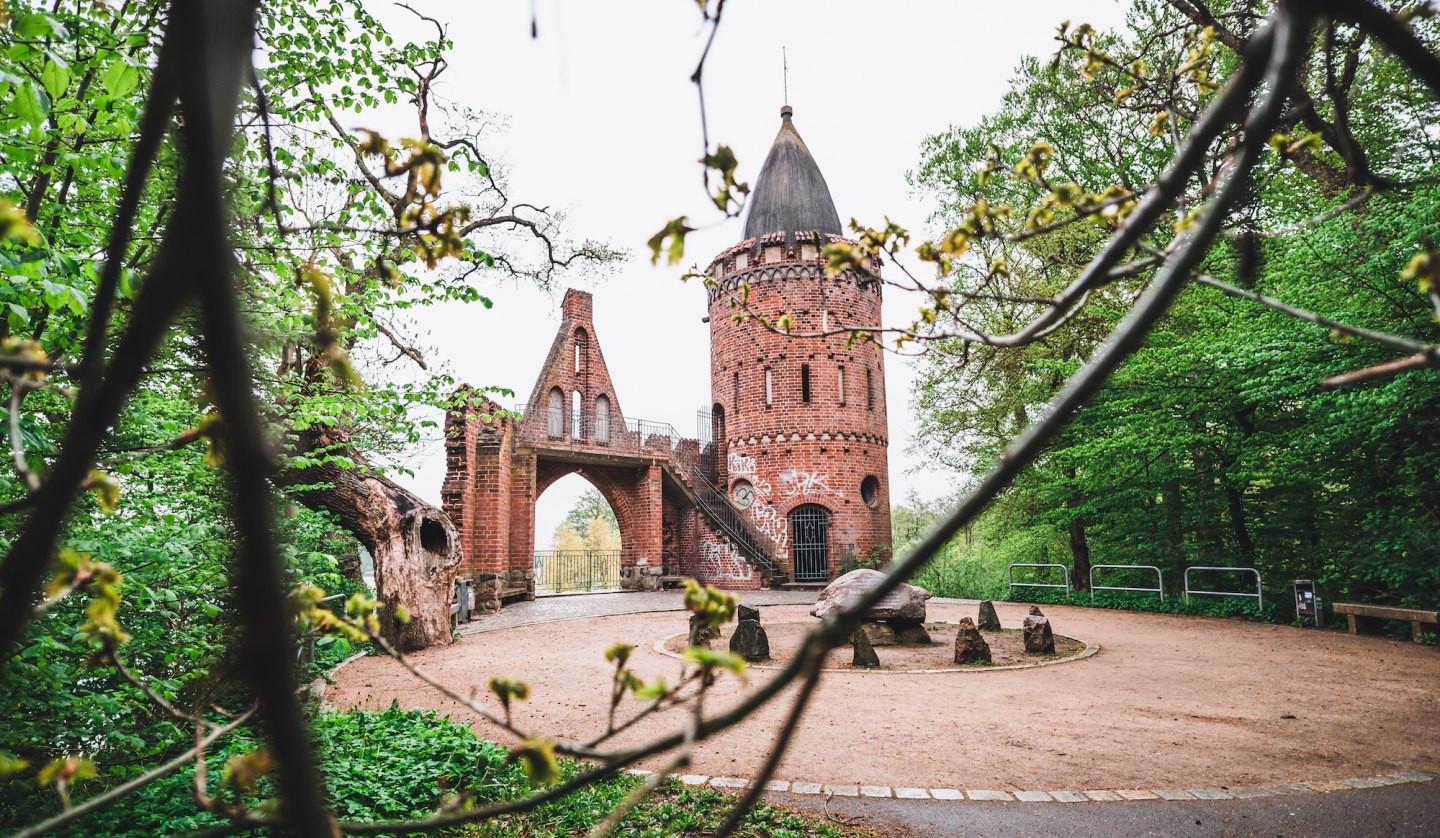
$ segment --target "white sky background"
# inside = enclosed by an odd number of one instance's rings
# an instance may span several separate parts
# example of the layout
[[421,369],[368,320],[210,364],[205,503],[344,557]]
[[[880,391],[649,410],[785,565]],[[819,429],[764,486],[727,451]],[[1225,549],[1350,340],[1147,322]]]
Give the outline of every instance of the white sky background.
[[[443,97],[494,114],[509,127],[484,150],[510,174],[510,198],[564,211],[572,240],[597,239],[629,251],[629,259],[600,278],[572,275],[551,295],[520,283],[480,280],[496,307],[449,306],[424,313],[409,332],[464,383],[509,387],[526,399],[558,325],[560,297],[568,284],[594,293],[596,331],[625,416],[671,423],[684,434],[694,434],[696,411],[710,404],[706,295],[699,282],[680,283],[682,267],[707,261],[742,237],[741,221],[723,223],[701,189],[701,121],[691,75],[703,45],[699,14],[691,0],[536,0],[539,39],[530,39],[532,4],[523,0],[410,0],[417,10],[446,22],[456,46],[437,90]],[[798,126],[827,180],[840,217],[879,227],[885,214],[920,237],[931,208],[910,194],[904,174],[918,165],[921,140],[952,125],[970,125],[997,107],[1020,56],[1052,54],[1055,26],[1067,19],[1107,28],[1121,24],[1127,4],[1118,0],[1025,0],[1021,2],[860,2],[848,0],[730,0],[704,73],[711,142],[731,145],[740,160],[739,179],[752,184],[780,123],[782,45],[789,58],[789,99]],[[909,452],[914,427],[909,408],[913,373],[908,362],[892,355],[886,360],[891,503],[901,503],[912,488],[926,499],[951,494],[957,479]],[[682,214],[707,228],[690,234],[684,265],[651,267],[645,242],[669,219]],[[586,482],[572,475],[545,492],[537,510],[537,547],[544,547]],[[439,434],[405,463],[417,473],[403,483],[437,504],[445,465]],[[372,0],[371,7],[399,38],[427,34],[404,9]],[[888,288],[884,314],[889,323],[909,323],[917,303]],[[929,268],[911,264],[918,277]]]

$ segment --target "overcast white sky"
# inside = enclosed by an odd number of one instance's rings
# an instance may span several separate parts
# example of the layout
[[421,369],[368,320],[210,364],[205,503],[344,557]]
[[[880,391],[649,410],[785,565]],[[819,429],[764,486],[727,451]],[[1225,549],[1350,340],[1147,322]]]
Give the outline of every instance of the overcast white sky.
[[[697,410],[709,404],[708,343],[703,288],[681,282],[676,267],[651,267],[644,242],[669,219],[687,213],[695,223],[719,221],[700,188],[700,127],[695,90],[689,78],[703,45],[698,14],[691,0],[535,0],[539,38],[530,39],[531,3],[524,0],[410,0],[416,9],[447,22],[456,45],[440,94],[501,117],[509,127],[487,150],[510,170],[512,199],[565,210],[572,238],[603,240],[630,251],[630,259],[599,280],[576,276],[567,283],[594,292],[596,330],[626,416],[664,421],[692,434]],[[752,182],[778,128],[782,93],[781,49],[789,55],[789,97],[798,127],[826,177],[841,218],[878,226],[885,214],[915,232],[925,231],[929,207],[909,193],[904,173],[917,165],[921,139],[953,125],[972,124],[997,106],[1019,57],[1052,53],[1054,28],[1064,19],[1107,27],[1121,23],[1127,4],[1118,0],[1026,0],[1019,2],[800,0],[731,0],[705,72],[711,139],[732,146],[740,159],[740,179]],[[522,285],[485,286],[496,308],[452,307],[424,314],[421,341],[464,382],[509,387],[526,398],[558,324],[561,289],[552,296]],[[908,410],[913,376],[905,360],[887,358],[892,503],[901,503],[911,488],[926,498],[949,494],[956,479],[908,452],[914,425]],[[537,546],[543,546],[586,482],[572,476],[543,495],[537,517]],[[445,469],[439,439],[415,452],[413,489],[436,503]],[[741,223],[732,221],[690,235],[686,263],[702,264],[741,237]],[[372,0],[371,7],[399,34],[423,35],[404,10]],[[892,292],[885,303],[887,320],[909,322],[915,305]]]

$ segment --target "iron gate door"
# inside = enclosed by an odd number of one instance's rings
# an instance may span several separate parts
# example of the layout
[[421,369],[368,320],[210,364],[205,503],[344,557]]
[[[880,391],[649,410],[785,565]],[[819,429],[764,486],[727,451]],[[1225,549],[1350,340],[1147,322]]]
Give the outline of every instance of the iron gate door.
[[829,513],[819,506],[801,506],[790,513],[792,536],[791,541],[795,580],[799,582],[825,581],[829,578],[828,559],[828,533]]

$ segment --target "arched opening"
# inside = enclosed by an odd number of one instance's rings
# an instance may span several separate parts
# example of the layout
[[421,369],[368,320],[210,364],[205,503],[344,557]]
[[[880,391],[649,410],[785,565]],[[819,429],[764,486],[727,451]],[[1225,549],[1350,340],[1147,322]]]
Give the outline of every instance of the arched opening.
[[610,405],[608,397],[602,394],[597,397],[595,403],[595,429],[594,438],[597,443],[606,444],[610,443]]
[[579,391],[572,391],[571,406],[571,439],[577,441],[584,439],[583,428],[583,410],[582,397]]
[[814,582],[828,580],[830,571],[828,534],[830,522],[830,511],[823,507],[812,503],[794,508],[789,514],[791,534],[791,553],[795,581],[800,582]]
[[537,595],[582,591],[618,590],[621,585],[621,565],[622,543],[617,513],[598,487],[579,474],[571,473],[560,478],[545,489],[535,502],[534,570]]
[[564,416],[563,393],[559,387],[551,388],[548,395],[547,414],[547,435],[551,438],[559,438],[563,436],[564,426]]
[[585,363],[588,352],[588,334],[584,328],[578,328],[574,334],[573,346],[574,362],[574,372],[578,375],[585,373]]

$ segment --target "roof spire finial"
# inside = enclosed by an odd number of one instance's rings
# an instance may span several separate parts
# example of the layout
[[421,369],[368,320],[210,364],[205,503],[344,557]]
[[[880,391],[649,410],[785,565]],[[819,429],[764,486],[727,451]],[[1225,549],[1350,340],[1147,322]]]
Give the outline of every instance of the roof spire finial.
[[782,76],[783,104],[788,106],[788,59],[786,55],[786,48],[782,45]]

